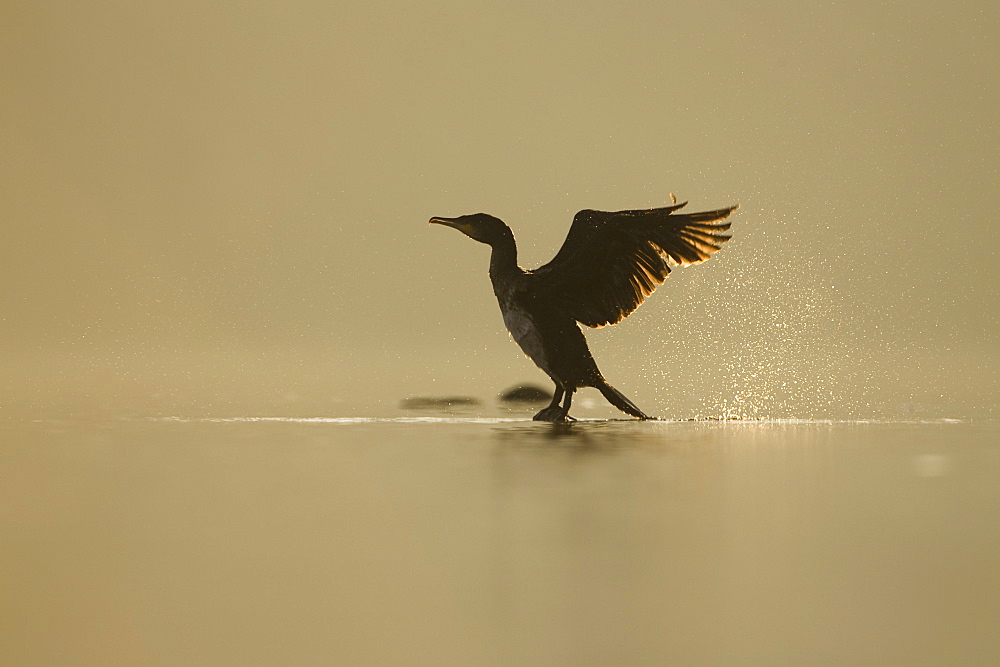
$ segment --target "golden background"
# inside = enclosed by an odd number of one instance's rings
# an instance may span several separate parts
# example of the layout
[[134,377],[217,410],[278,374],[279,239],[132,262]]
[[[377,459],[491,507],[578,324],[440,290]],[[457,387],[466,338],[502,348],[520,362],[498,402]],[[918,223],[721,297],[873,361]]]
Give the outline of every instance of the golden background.
[[0,155],[0,398],[6,411],[158,414],[381,414],[410,394],[474,394],[484,398],[521,379],[549,383],[507,338],[486,277],[487,249],[425,222],[431,216],[487,211],[508,221],[519,238],[523,266],[539,266],[554,255],[576,210],[663,206],[672,191],[696,209],[740,203],[733,242],[707,264],[676,273],[651,301],[619,327],[588,333],[597,359],[612,384],[662,416],[976,416],[993,414],[997,396],[997,267],[993,205],[998,181],[996,5],[988,2],[928,3],[586,3],[172,2],[6,2],[0,10]]

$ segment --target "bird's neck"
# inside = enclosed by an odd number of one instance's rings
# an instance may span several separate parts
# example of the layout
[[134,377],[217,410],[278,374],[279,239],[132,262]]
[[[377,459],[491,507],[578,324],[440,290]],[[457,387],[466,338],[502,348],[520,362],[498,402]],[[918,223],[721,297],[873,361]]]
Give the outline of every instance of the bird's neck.
[[495,281],[497,279],[521,271],[517,264],[517,253],[516,244],[512,233],[508,233],[490,243],[492,250],[489,272],[491,279]]

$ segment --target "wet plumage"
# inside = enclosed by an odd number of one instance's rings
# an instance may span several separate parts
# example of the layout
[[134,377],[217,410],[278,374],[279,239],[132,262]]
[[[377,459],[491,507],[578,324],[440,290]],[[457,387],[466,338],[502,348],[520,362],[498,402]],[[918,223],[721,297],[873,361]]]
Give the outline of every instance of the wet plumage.
[[429,222],[450,226],[491,247],[490,278],[508,331],[526,354],[554,381],[556,388],[552,403],[533,417],[537,420],[558,421],[567,419],[573,393],[580,387],[595,387],[619,410],[641,419],[651,418],[606,381],[595,363],[577,322],[593,328],[618,323],[634,311],[668,276],[672,268],[668,261],[680,266],[699,263],[709,258],[730,236],[725,233],[731,224],[724,221],[737,206],[690,214],[676,214],[687,202],[660,208],[611,212],[584,210],[577,213],[562,247],[550,262],[532,271],[517,266],[517,251],[513,233],[501,219],[481,213],[450,218],[434,217]]

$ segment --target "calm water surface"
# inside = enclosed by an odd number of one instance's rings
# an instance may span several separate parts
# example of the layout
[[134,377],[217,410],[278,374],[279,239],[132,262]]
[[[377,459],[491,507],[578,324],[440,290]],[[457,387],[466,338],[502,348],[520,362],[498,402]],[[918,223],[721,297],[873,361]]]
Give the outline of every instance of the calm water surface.
[[418,418],[379,420],[184,420],[44,421],[0,424],[0,664],[18,665],[1000,665],[1000,427],[973,423],[584,422],[557,426],[519,420]]

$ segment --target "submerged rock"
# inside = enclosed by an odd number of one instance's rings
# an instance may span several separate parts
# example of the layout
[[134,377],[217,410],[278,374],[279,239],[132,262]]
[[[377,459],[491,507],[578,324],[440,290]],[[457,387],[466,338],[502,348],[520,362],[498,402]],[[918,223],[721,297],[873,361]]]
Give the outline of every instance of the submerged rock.
[[400,408],[405,409],[437,409],[455,407],[463,407],[479,405],[479,400],[473,397],[461,396],[439,397],[433,397],[417,396],[404,399],[400,402]]
[[528,403],[541,403],[550,401],[552,397],[552,393],[536,385],[526,384],[513,387],[503,392],[499,397],[501,402]]

